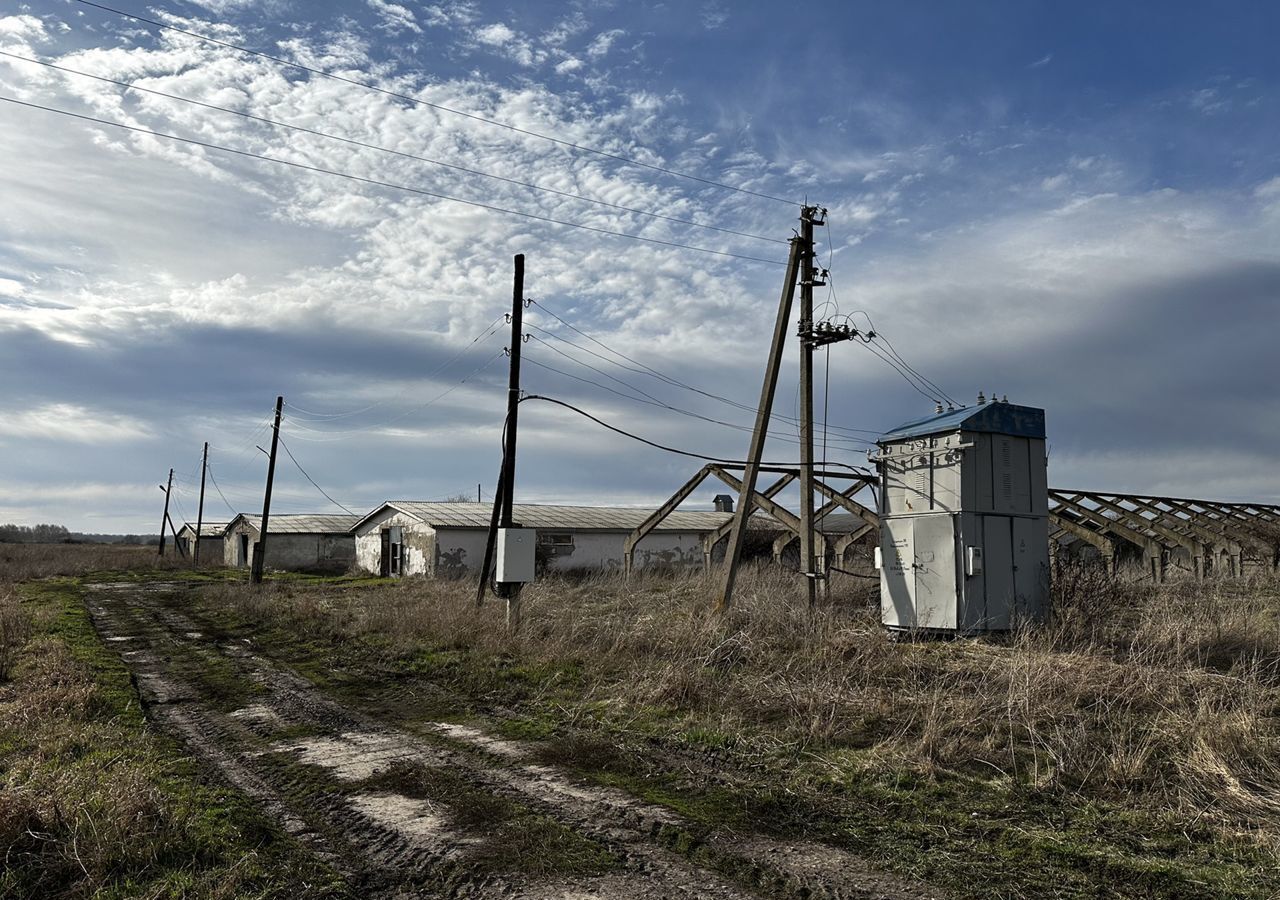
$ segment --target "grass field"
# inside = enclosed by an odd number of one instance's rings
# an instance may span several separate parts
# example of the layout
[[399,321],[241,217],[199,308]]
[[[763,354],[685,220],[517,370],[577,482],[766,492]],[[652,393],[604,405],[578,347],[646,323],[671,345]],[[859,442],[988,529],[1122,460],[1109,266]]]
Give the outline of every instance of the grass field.
[[[524,631],[508,635],[496,602],[476,612],[466,582],[280,578],[255,591],[236,581],[205,575],[183,610],[220,638],[244,636],[336,697],[405,726],[427,717],[480,724],[535,743],[544,760],[674,809],[691,825],[660,836],[672,848],[709,866],[727,865],[705,849],[713,832],[821,841],[958,897],[1273,897],[1280,893],[1280,582],[1272,578],[1163,585],[1111,579],[1089,569],[1067,570],[1056,582],[1053,624],[1000,639],[890,642],[877,625],[875,587],[851,579],[835,583],[831,603],[810,617],[790,576],[765,568],[743,578],[737,606],[725,617],[709,612],[710,583],[700,577],[548,579],[524,591]],[[18,740],[15,715],[39,715],[71,745],[73,731],[104,719],[124,735],[147,734],[107,660],[75,612],[74,582],[42,583],[5,602],[0,622],[30,618],[31,638],[4,693],[4,803],[48,804],[60,796],[56,778],[16,779],[38,757],[48,774],[78,764],[75,753],[45,754]],[[119,871],[153,872],[157,886],[216,872],[253,837],[252,811],[197,794],[229,831],[175,832],[161,813],[149,818],[157,846],[203,846],[202,867],[167,870],[163,853],[86,867],[83,883],[119,884]],[[49,641],[65,643],[69,671],[86,673],[80,687],[115,697],[106,707],[63,705],[22,713],[43,674]],[[192,773],[147,759],[129,769],[136,783],[202,792]],[[257,842],[301,866],[284,839]],[[262,868],[244,873],[246,891],[265,885]],[[65,830],[42,851],[67,856]],[[112,816],[105,794],[91,815]],[[302,877],[285,865],[276,879]],[[152,735],[161,761],[169,751]]]
[[0,898],[100,897],[104,898],[338,896],[343,893],[335,876],[285,837],[274,824],[236,791],[208,782],[185,749],[151,729],[140,707],[137,692],[117,652],[103,644],[90,622],[77,581],[69,576],[13,582],[58,571],[83,574],[103,570],[152,570],[158,561],[154,549],[112,548],[99,545],[0,546],[0,730]]

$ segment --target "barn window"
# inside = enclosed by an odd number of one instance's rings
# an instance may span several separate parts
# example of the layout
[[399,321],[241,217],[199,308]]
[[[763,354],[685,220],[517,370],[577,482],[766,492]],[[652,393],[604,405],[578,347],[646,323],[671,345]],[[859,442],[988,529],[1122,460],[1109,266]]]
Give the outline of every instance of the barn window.
[[539,532],[538,539],[539,549],[545,554],[551,556],[560,556],[573,554],[574,548],[574,534],[564,532]]

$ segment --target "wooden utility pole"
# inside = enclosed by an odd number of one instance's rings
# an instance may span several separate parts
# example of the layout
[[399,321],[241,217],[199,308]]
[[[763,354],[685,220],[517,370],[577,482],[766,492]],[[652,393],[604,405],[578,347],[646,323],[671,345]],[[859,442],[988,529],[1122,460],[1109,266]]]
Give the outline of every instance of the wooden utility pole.
[[165,495],[165,501],[160,532],[160,538],[158,555],[163,557],[165,548],[166,538],[166,525],[169,524],[169,513],[170,497],[174,472],[173,468],[170,468],[167,483],[164,489]]
[[273,432],[264,497],[264,503],[260,526],[260,532],[257,550],[253,555],[251,570],[251,584],[261,584],[263,577],[265,553],[267,544],[270,508],[283,402],[283,396],[278,396],[275,408]]
[[820,580],[824,575],[818,568],[815,547],[813,464],[814,449],[813,426],[813,290],[815,280],[813,228],[820,211],[815,207],[806,206],[802,208],[800,242],[800,304],[799,323],[800,367],[799,381],[800,397],[800,558],[801,572],[807,583],[808,604],[811,610],[816,604]]
[[792,238],[789,260],[776,319],[772,345],[763,382],[757,416],[743,475],[741,488],[723,565],[721,583],[716,605],[717,610],[723,611],[730,605],[756,486],[782,359],[787,329],[790,319],[800,261],[803,253],[801,236]]
[[203,510],[205,495],[205,486],[207,470],[208,442],[203,444],[201,482],[198,509],[197,523],[193,556],[193,564],[199,566],[200,548],[202,532]]
[[[513,295],[511,317],[511,339],[507,414],[504,426],[503,458],[481,573],[476,605],[482,604],[495,553],[498,529],[513,527],[513,504],[520,390],[520,365],[523,340],[522,320],[524,305],[524,254],[517,254],[514,259]],[[521,585],[502,583],[497,586],[497,594],[507,599],[507,613],[508,627],[514,630],[519,628],[519,596]]]

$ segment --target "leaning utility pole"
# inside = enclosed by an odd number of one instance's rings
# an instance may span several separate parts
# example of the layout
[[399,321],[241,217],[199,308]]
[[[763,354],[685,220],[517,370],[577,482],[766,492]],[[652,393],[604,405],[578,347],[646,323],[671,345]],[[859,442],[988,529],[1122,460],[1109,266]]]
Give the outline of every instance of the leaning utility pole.
[[723,611],[730,605],[756,486],[782,359],[787,329],[790,319],[800,261],[804,253],[802,236],[795,236],[790,243],[790,255],[776,319],[772,345],[766,369],[757,415],[744,470],[738,504],[729,537],[723,565],[720,589],[716,605],[716,610]]
[[169,471],[167,484],[164,489],[165,493],[165,501],[160,532],[160,538],[158,555],[163,557],[164,553],[166,538],[165,529],[167,524],[169,524],[169,507],[174,471],[172,467]]
[[258,584],[262,583],[269,521],[270,507],[283,403],[283,396],[278,396],[275,407],[273,432],[265,490],[263,511],[260,524],[260,532],[257,550],[253,555],[251,570],[251,584]]
[[[520,364],[523,339],[522,320],[524,304],[524,254],[514,256],[514,272],[512,310],[510,314],[512,329],[509,352],[510,360],[507,414],[504,426],[503,457],[481,572],[480,583],[477,594],[477,605],[482,603],[493,563],[498,529],[513,527],[513,504],[519,404],[520,400]],[[520,584],[500,583],[496,592],[507,600],[508,628],[518,630],[520,614],[519,603]]]
[[813,469],[814,444],[813,429],[813,288],[816,280],[813,231],[816,219],[820,219],[821,212],[818,207],[804,206],[801,213],[800,306],[799,320],[800,370],[799,378],[800,400],[800,553],[801,573],[806,579],[809,608],[814,609],[819,591],[819,582],[826,574],[818,568],[815,545],[819,539],[815,536]]
[[205,485],[207,469],[208,442],[204,442],[202,460],[202,469],[194,552],[193,553],[193,565],[198,566],[199,562],[202,531],[203,507],[205,496]]

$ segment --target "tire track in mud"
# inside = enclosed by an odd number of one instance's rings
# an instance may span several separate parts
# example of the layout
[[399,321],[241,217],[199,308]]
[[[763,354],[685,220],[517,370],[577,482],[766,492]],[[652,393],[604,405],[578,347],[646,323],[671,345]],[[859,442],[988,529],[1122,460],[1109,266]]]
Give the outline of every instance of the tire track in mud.
[[[622,792],[577,780],[554,767],[537,764],[530,748],[467,726],[439,722],[420,734],[393,727],[329,698],[298,673],[256,654],[248,641],[213,641],[190,619],[162,601],[187,587],[174,583],[85,585],[85,601],[96,627],[130,667],[149,717],[198,755],[227,782],[255,799],[283,828],[339,871],[361,897],[497,897],[521,900],[604,897],[646,900],[693,898],[728,900],[758,896],[903,900],[938,896],[933,890],[905,887],[872,872],[855,856],[821,845],[790,846],[757,838],[731,847],[703,846],[701,858],[724,864],[738,876],[737,883],[667,847],[689,834],[677,814]],[[588,848],[598,848],[617,862],[609,871],[564,876],[512,874],[476,863],[486,851],[486,829],[457,824],[467,818],[466,798],[500,803],[550,819]],[[232,699],[246,700],[232,709],[221,708],[202,693],[198,673],[203,665],[231,673]],[[463,787],[463,804],[433,796],[430,785],[442,778]],[[405,788],[421,780],[427,790]]]

